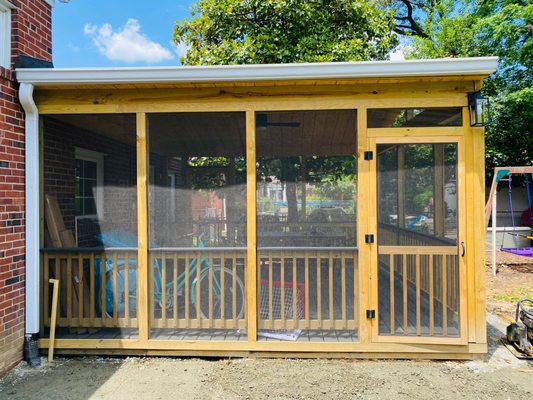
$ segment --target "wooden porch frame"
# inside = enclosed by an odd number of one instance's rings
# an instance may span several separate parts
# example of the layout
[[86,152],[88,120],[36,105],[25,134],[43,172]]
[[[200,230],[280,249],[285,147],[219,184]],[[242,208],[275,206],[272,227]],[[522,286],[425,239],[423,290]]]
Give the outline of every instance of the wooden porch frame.
[[[378,83],[379,93],[371,92],[370,85],[295,86],[288,89],[284,87],[231,87],[224,89],[146,89],[142,91],[113,89],[90,89],[82,92],[70,89],[38,91],[35,96],[41,115],[65,114],[136,113],[137,130],[138,262],[139,340],[107,340],[97,341],[86,339],[56,339],[56,349],[121,349],[155,351],[197,351],[210,353],[218,351],[295,352],[353,353],[368,352],[379,354],[407,353],[436,354],[444,359],[447,354],[481,353],[486,351],[484,281],[484,268],[478,258],[481,254],[479,245],[474,243],[482,231],[466,221],[465,215],[480,216],[479,201],[472,201],[484,192],[475,177],[483,172],[483,129],[470,127],[468,122],[467,92],[472,88],[472,81],[448,82],[432,82],[428,87],[422,80],[418,83],[399,80],[399,87],[385,83]],[[377,245],[364,243],[364,233],[377,232],[375,174],[376,160],[363,160],[363,152],[374,148],[380,137],[385,136],[401,142],[421,143],[457,140],[463,149],[465,163],[458,167],[463,169],[465,193],[461,193],[466,204],[460,222],[469,248],[465,262],[469,266],[463,284],[468,295],[461,302],[461,314],[462,340],[446,344],[420,337],[406,338],[406,343],[377,343],[374,321],[359,317],[358,343],[282,343],[257,341],[257,298],[255,171],[255,111],[329,110],[329,109],[357,109],[358,205],[357,243],[359,250],[359,315],[364,316],[367,309],[374,308],[377,301],[375,286],[376,271],[371,266],[377,263]],[[247,207],[247,248],[248,265],[246,283],[248,342],[188,341],[174,344],[150,339],[148,271],[149,216],[148,211],[148,129],[146,115],[151,112],[217,112],[236,111],[246,112]],[[367,128],[366,113],[367,108],[381,108],[414,107],[463,107],[463,127],[403,128]],[[49,344],[44,338],[39,344],[46,348]],[[409,98],[405,99],[405,91],[409,91]]]

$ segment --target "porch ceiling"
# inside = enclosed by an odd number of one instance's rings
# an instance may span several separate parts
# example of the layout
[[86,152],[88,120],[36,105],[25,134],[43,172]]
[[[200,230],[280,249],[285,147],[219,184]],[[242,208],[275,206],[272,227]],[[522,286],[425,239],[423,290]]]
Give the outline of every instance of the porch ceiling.
[[[319,111],[273,112],[266,113],[269,126],[257,129],[257,141],[258,153],[263,157],[313,155],[319,156],[334,155],[353,155],[356,150],[357,123],[355,110],[325,110]],[[245,114],[241,112],[207,113],[164,113],[148,115],[149,133],[154,136],[150,143],[150,151],[165,156],[245,156]],[[71,115],[56,115],[49,117],[66,124],[129,144],[134,146],[136,129],[134,116],[130,114],[73,114]],[[298,126],[277,126],[277,124],[293,123]]]

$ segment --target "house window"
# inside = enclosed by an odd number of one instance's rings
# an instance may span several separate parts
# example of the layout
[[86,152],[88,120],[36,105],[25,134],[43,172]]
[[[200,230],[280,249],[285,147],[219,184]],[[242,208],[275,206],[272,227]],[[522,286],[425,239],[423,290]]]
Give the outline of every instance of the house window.
[[75,167],[75,212],[77,217],[103,217],[103,170],[104,154],[80,148],[76,148]]
[[11,8],[14,6],[6,0],[0,0],[0,66],[7,68],[10,68],[11,44]]

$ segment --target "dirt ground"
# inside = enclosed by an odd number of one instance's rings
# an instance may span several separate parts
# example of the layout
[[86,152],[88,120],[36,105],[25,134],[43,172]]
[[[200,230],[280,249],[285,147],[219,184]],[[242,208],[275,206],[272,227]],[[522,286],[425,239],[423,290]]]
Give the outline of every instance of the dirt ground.
[[488,331],[489,351],[483,360],[466,362],[392,361],[261,359],[223,359],[219,360],[160,358],[103,358],[97,357],[59,358],[51,365],[43,358],[41,368],[33,369],[22,363],[0,381],[0,399],[26,400],[37,399],[128,399],[267,399],[425,399],[533,399],[533,363],[517,359],[498,341],[513,314],[516,298],[529,294],[533,289],[533,265],[525,259],[501,253],[498,257],[500,271],[495,279],[492,275],[489,258],[487,265]]
[[128,399],[267,399],[492,399],[533,399],[533,364],[484,369],[474,362],[384,361],[264,359],[209,360],[165,358],[130,358],[120,359],[92,358],[60,358],[53,364],[33,370],[22,364],[0,381],[0,399]]
[[497,268],[498,272],[496,277],[493,276],[492,269],[491,252],[487,250],[487,260],[486,264],[487,280],[487,307],[488,311],[496,314],[507,323],[514,319],[516,303],[517,299],[526,297],[533,298],[533,258],[522,257],[499,251],[497,253]]

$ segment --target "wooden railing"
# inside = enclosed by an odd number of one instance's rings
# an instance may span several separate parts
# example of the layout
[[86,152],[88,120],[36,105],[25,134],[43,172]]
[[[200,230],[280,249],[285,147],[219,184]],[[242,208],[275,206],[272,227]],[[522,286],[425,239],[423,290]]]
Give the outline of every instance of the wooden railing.
[[[398,298],[396,291],[400,288],[402,309],[400,313],[402,320],[401,326],[404,335],[412,334],[428,336],[438,335],[449,336],[448,327],[450,321],[457,328],[453,335],[458,333],[460,301],[459,253],[457,244],[449,240],[435,237],[395,227],[380,225],[379,250],[379,259],[380,277],[384,271],[388,276],[389,283],[388,296],[390,303],[388,307],[390,335],[394,335],[398,324],[396,320],[397,309],[395,303]],[[382,245],[391,242],[396,245]],[[414,321],[410,320],[410,316],[414,316]],[[427,324],[422,320],[427,317]],[[381,282],[380,289],[384,290]],[[410,300],[414,295],[415,301]]]
[[[51,291],[48,282],[50,278],[60,279],[60,291],[59,295],[60,303],[57,325],[61,327],[78,328],[137,328],[136,303],[133,293],[137,283],[130,274],[124,274],[125,270],[136,271],[137,259],[137,250],[133,248],[108,249],[96,248],[77,249],[43,249],[43,323],[47,328],[50,324]],[[124,293],[130,294],[127,302],[119,296]],[[124,303],[124,307],[119,306],[120,302]]]
[[358,325],[358,273],[357,250],[353,248],[285,248],[258,248],[258,329],[263,330],[316,329],[323,330],[348,329],[355,330]]
[[411,246],[451,246],[456,245],[456,241],[413,230],[398,227],[394,225],[380,223],[378,227],[379,245],[386,245]]
[[149,275],[151,328],[242,329],[246,328],[245,276],[246,264],[246,248],[161,248],[150,250],[150,271]]

